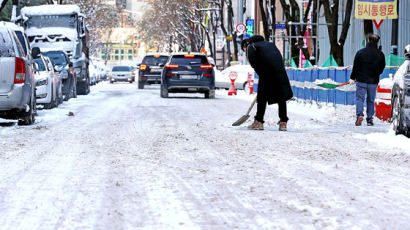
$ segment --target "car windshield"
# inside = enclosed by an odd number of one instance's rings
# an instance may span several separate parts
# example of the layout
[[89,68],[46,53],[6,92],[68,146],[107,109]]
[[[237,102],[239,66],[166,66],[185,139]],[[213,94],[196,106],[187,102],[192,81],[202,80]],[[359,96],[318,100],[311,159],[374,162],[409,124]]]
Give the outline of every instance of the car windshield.
[[61,66],[65,66],[67,65],[67,61],[65,55],[63,53],[57,52],[48,52],[44,54],[49,57],[51,60],[53,65]]
[[46,70],[43,60],[40,58],[36,58],[35,60],[34,58],[35,64],[36,62],[38,66],[38,70],[41,71],[46,71]]
[[171,60],[170,64],[187,65],[193,65],[208,64],[207,58],[204,56],[205,57],[197,56],[193,57],[195,58],[187,58],[183,56],[185,55],[180,55],[182,56],[174,56]]
[[41,16],[32,16],[28,19],[26,23],[28,28],[33,28],[33,27],[37,28],[52,27],[61,27],[72,28],[76,28],[76,15],[43,15]]
[[0,30],[0,57],[11,57],[15,56],[15,52],[14,51],[12,42],[10,37],[7,31],[5,30]]
[[147,56],[143,59],[142,64],[150,65],[151,66],[157,66],[161,64],[165,64],[167,62],[168,58],[168,56],[161,56],[157,57],[153,56]]
[[114,72],[127,72],[132,71],[131,68],[132,67],[126,66],[114,66],[112,70]]

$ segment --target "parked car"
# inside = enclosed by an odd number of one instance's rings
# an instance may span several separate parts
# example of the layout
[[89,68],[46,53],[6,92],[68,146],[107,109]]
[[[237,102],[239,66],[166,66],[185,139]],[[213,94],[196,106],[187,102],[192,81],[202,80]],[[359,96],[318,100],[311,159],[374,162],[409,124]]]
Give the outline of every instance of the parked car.
[[42,54],[50,58],[54,67],[57,72],[59,72],[62,78],[63,84],[63,88],[64,100],[66,101],[70,99],[71,98],[76,98],[77,96],[77,90],[76,85],[77,87],[76,81],[77,83],[76,75],[73,70],[73,64],[70,60],[66,52],[62,50],[51,50],[53,51],[42,52]]
[[169,55],[165,54],[147,54],[143,59],[140,65],[139,64],[138,83],[138,87],[139,89],[143,89],[146,84],[160,83],[161,81],[161,74],[164,67],[169,57]]
[[235,79],[234,85],[236,89],[242,89],[248,92],[249,91],[248,78],[248,74],[250,73],[254,74],[254,69],[249,65],[233,65],[235,66],[231,66],[220,72],[216,71],[216,75],[215,86],[216,88],[229,89],[231,85],[231,81],[229,76],[231,72],[235,72],[237,76],[236,81]]
[[205,55],[198,53],[183,53],[179,54],[173,54],[169,59],[162,73],[162,77],[160,95],[164,98],[168,97],[168,93],[204,93],[205,98],[215,98],[215,74],[212,66],[208,61],[207,57]]
[[92,62],[90,62],[89,67],[90,84],[91,85],[96,85],[99,80],[100,76],[99,78],[99,72],[95,65],[92,64]]
[[36,108],[35,81],[34,74],[32,74],[35,70],[33,67],[30,48],[23,29],[11,23],[0,22],[0,117],[7,119],[17,119],[20,126],[21,125],[29,125],[35,122]]
[[410,44],[405,47],[405,56],[406,60],[399,68],[395,74],[393,78],[394,82],[392,90],[392,117],[393,129],[396,134],[404,134],[410,137]]
[[135,79],[134,76],[133,68],[130,66],[113,66],[111,73],[110,82],[111,83],[122,81],[127,81],[125,82],[133,83],[134,79]]
[[46,56],[40,55],[34,59],[35,64],[36,62],[37,70],[35,75],[36,83],[36,97],[38,105],[43,105],[45,109],[50,109],[56,107],[63,102],[62,79],[59,73],[55,71],[50,59]]

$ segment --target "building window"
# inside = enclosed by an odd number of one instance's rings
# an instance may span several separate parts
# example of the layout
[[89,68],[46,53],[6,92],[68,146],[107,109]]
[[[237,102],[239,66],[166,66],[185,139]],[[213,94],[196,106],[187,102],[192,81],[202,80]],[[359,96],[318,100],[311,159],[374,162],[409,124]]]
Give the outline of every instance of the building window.
[[121,60],[124,60],[124,49],[121,49]]
[[119,60],[119,51],[117,48],[115,51],[115,60]]
[[132,50],[130,48],[128,51],[128,59],[130,60],[134,59],[133,58]]

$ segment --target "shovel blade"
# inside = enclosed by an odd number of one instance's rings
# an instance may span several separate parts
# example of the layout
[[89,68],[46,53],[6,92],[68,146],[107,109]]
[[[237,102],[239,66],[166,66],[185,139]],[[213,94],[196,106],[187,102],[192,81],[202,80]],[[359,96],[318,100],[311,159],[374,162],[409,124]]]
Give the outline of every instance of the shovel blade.
[[232,126],[238,126],[242,124],[249,119],[250,115],[243,115],[243,116],[233,123]]
[[329,89],[334,89],[338,87],[338,85],[329,83],[320,83],[322,84],[317,84],[317,86]]

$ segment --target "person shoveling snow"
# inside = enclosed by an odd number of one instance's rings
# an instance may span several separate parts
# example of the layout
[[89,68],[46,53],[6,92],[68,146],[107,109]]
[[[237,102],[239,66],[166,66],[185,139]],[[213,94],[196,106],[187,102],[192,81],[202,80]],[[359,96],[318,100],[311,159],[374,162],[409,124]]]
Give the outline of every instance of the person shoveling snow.
[[254,130],[263,130],[264,116],[267,104],[272,104],[277,103],[279,108],[279,131],[287,131],[287,122],[288,122],[286,102],[293,97],[293,94],[281,54],[274,43],[266,41],[261,35],[254,35],[256,36],[243,40],[240,47],[245,51],[250,64],[259,76],[258,91],[256,99],[257,103],[257,111],[254,122],[247,128]]

